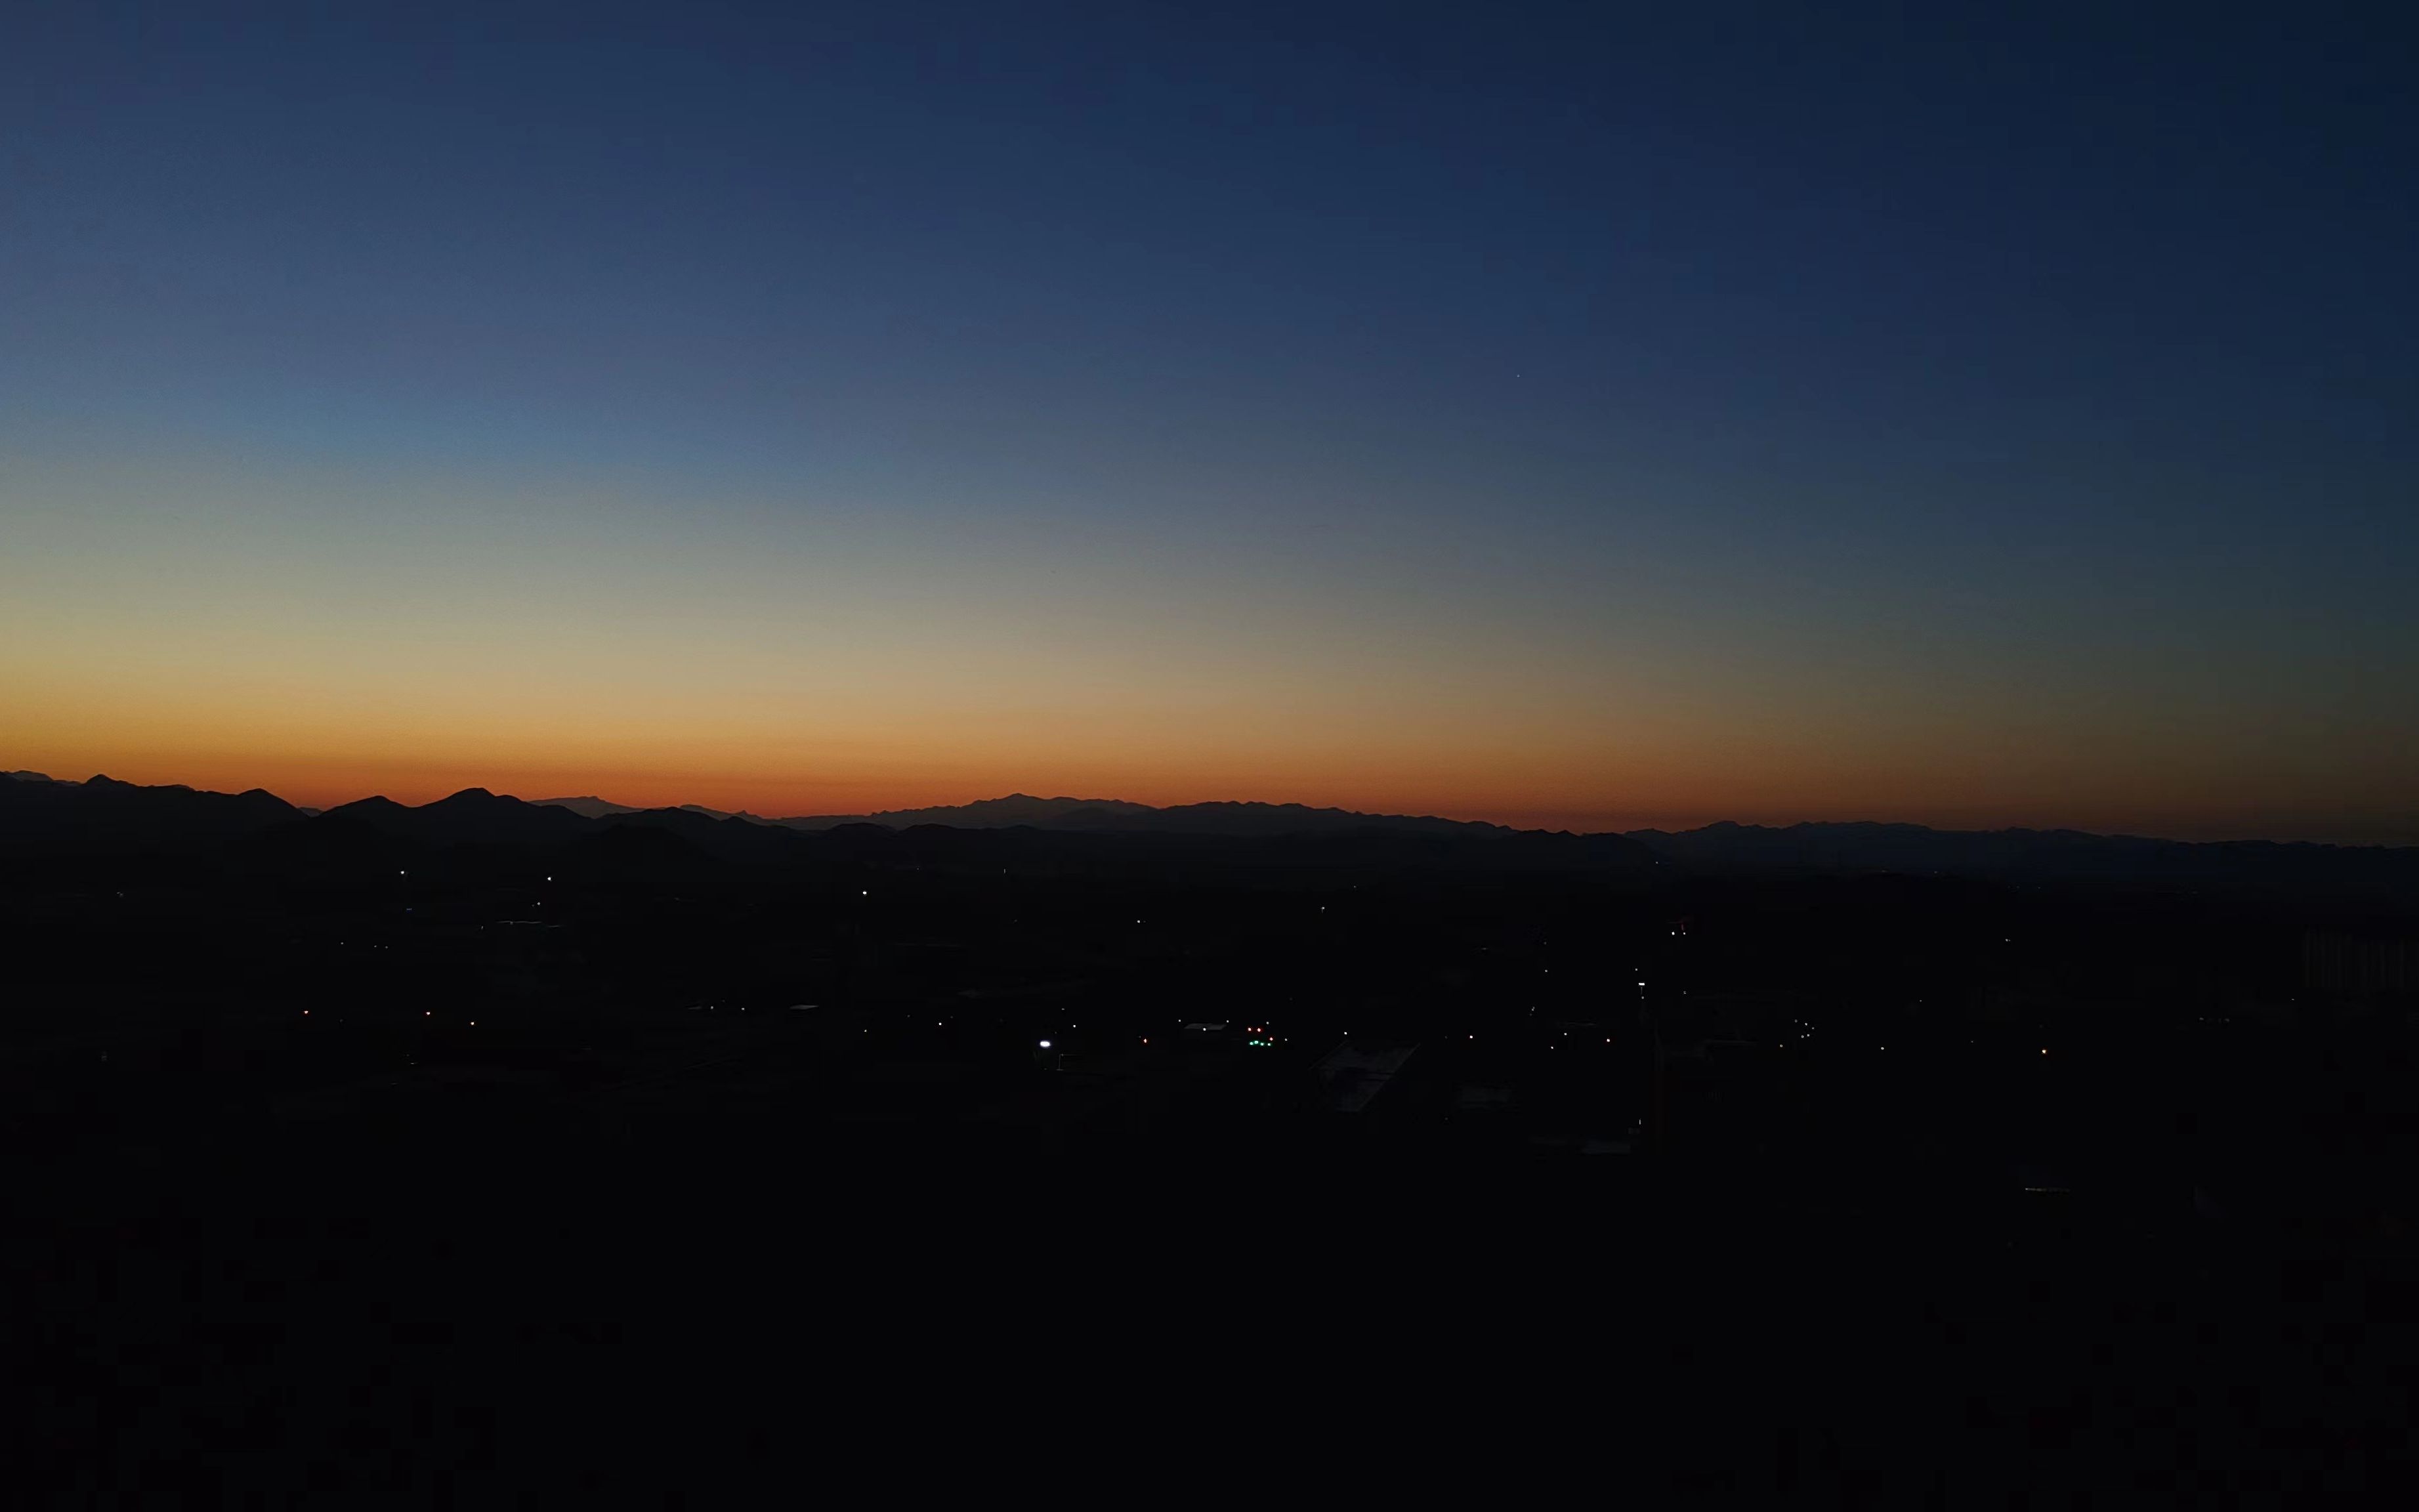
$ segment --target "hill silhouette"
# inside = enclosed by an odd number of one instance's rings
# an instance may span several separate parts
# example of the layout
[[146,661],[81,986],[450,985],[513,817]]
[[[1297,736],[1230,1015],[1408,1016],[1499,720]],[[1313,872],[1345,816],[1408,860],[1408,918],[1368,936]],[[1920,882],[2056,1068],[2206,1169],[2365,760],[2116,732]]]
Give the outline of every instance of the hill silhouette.
[[[566,809],[589,818],[602,818],[618,814],[630,814],[651,811],[640,807],[617,803],[592,795],[581,796],[555,797],[529,800],[539,805]],[[743,810],[736,811],[721,810],[696,804],[676,805],[677,810],[714,819],[738,818],[754,823],[772,823],[761,816]]]
[[495,795],[483,788],[470,788],[416,809],[379,796],[334,808],[313,824],[334,818],[355,818],[377,829],[426,844],[512,843],[565,840],[579,832],[586,821],[567,810],[525,803],[516,798]]
[[[2312,890],[2398,906],[2419,905],[2419,848],[2249,841],[2199,842],[2063,830],[1951,831],[1907,824],[1813,823],[1774,827],[1722,822],[1688,830],[1575,835],[1418,815],[1375,814],[1294,804],[1214,802],[1162,807],[1114,799],[1016,794],[960,806],[773,820],[691,805],[646,810],[591,795],[532,802],[473,787],[417,808],[377,795],[315,814],[257,789],[232,795],[179,786],[145,787],[98,776],[80,783],[22,771],[0,777],[0,849],[13,855],[92,856],[189,852],[277,833],[259,858],[388,857],[395,847],[557,846],[618,826],[662,830],[705,856],[753,865],[798,858],[803,845],[835,854],[931,858],[933,864],[990,863],[1009,851],[1092,864],[1122,842],[1131,856],[1208,856],[1207,843],[1264,841],[1287,847],[1287,865],[1669,870],[1675,874],[1929,874],[2024,882],[2096,882],[2182,889]],[[972,837],[1009,832],[1036,838],[993,842]]]
[[[856,1297],[908,1262],[875,1254],[870,1281],[800,1287],[800,1259],[869,1235],[951,1266],[967,1231],[1052,1234],[1093,1259],[1131,1243],[1138,1203],[1164,1203],[1170,1254],[1221,1225],[1252,1237],[1250,1254],[1385,1223],[1360,1273],[1445,1252],[1406,1294],[1406,1318],[1502,1257],[1499,1297],[1554,1284],[1675,1323],[1667,1359],[1770,1287],[1764,1257],[1808,1253],[1755,1337],[1886,1295],[1928,1331],[1982,1299],[2032,1309],[1990,1325],[2026,1338],[2092,1314],[2077,1258],[2159,1245],[2139,1292],[2195,1329],[2288,1295],[2224,1257],[2297,1242],[2318,1257],[2412,1233],[2411,1035],[2419,939],[2340,880],[2412,870],[2419,852],[2217,846],[2023,830],[1971,836],[1906,825],[1714,826],[1642,841],[1257,804],[1150,806],[1023,796],[966,809],[1016,824],[845,823],[808,830],[678,809],[578,810],[472,788],[419,807],[374,797],[312,818],[277,799],[94,780],[0,782],[0,947],[11,964],[0,1097],[45,1205],[24,1228],[44,1242],[17,1338],[105,1341],[76,1387],[89,1400],[155,1389],[117,1366],[154,1334],[187,1328],[196,1394],[250,1368],[262,1402],[291,1401],[292,1357],[245,1341],[329,1335],[334,1353],[302,1370],[391,1372],[399,1304],[434,1338],[578,1338],[596,1315],[693,1333],[699,1298]],[[1642,1236],[1677,1236],[1669,1278],[1549,1274],[1532,1256],[1624,1253]],[[1134,1319],[1155,1303],[1112,1290],[1073,1302]],[[2207,878],[2326,878],[2223,894]],[[1063,1293],[1020,1279],[1009,1310]],[[450,1351],[428,1396],[463,1387]],[[1217,1288],[1262,1263],[1219,1260]],[[1926,872],[1997,868],[1998,883]],[[2032,883],[2077,868],[2091,887]]]
[[961,805],[843,815],[793,816],[772,821],[793,829],[820,830],[855,824],[871,824],[901,829],[920,825],[940,825],[963,828],[989,828],[1025,825],[1042,828],[1096,828],[1110,816],[1148,814],[1160,811],[1146,805],[1109,799],[1034,796],[1019,794]]
[[386,866],[407,852],[466,846],[556,848],[614,830],[659,830],[697,854],[727,862],[778,865],[819,855],[916,865],[1015,865],[1019,859],[1116,872],[1150,860],[1178,865],[1248,863],[1286,867],[1649,871],[1658,863],[1647,848],[1618,835],[1581,836],[1414,816],[1375,815],[1288,804],[1208,803],[1163,809],[1114,800],[1011,796],[953,808],[773,822],[691,806],[645,810],[594,798],[531,802],[472,787],[419,807],[375,795],[310,815],[261,791],[234,796],[178,788],[137,788],[100,778],[81,785],[29,779],[1,784],[0,841],[18,853],[60,854],[177,850],[242,841],[255,863],[306,868]]
[[1508,835],[1516,832],[1502,825],[1426,816],[1371,813],[1287,803],[1217,801],[1161,807],[1122,800],[1016,795],[962,805],[849,815],[792,816],[771,822],[798,830],[823,830],[857,823],[898,828],[932,825],[962,828],[1031,827],[1056,830],[1121,833],[1148,832],[1238,836],[1296,835],[1373,827],[1458,835]]
[[298,810],[259,788],[232,795],[177,785],[147,786],[120,782],[100,774],[83,782],[58,782],[34,774],[14,773],[0,780],[0,849],[18,854],[97,855],[186,851],[216,845],[300,818]]
[[592,795],[580,796],[560,796],[530,800],[539,805],[565,809],[588,818],[601,818],[615,814],[639,811],[637,806],[619,804]]

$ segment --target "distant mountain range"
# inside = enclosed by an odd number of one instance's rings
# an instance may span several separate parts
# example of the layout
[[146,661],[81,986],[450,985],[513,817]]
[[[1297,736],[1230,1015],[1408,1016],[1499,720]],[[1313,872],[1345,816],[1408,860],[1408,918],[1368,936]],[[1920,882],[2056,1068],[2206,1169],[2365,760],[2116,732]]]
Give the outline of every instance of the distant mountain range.
[[96,776],[84,782],[55,780],[37,773],[12,772],[0,781],[0,853],[60,855],[117,854],[161,849],[188,849],[236,841],[306,817],[292,806],[261,789],[232,795],[178,786],[142,786]]
[[701,859],[775,865],[819,856],[914,865],[1045,859],[1050,864],[1130,864],[1169,845],[1191,856],[1231,853],[1252,863],[1318,867],[1649,872],[1660,863],[1645,848],[1617,835],[1577,836],[1429,818],[1361,814],[1293,805],[1205,804],[1161,810],[1139,804],[1017,796],[961,808],[773,821],[691,806],[646,810],[589,796],[532,803],[474,788],[417,807],[376,795],[312,815],[262,791],[229,796],[180,787],[139,787],[99,777],[79,784],[28,775],[0,783],[0,855],[69,857],[198,852],[234,844],[263,863],[341,868],[392,861],[407,851],[465,846],[554,847],[607,843],[620,865],[644,859],[668,868]]
[[1289,835],[1377,827],[1445,835],[1508,835],[1516,832],[1504,826],[1421,816],[1369,814],[1330,808],[1249,802],[1211,802],[1162,808],[1115,799],[1033,796],[1018,794],[963,805],[850,815],[799,816],[768,821],[795,830],[825,830],[851,824],[874,824],[896,829],[932,825],[962,828],[1030,827],[1066,831],[1258,836]]
[[[1375,826],[1443,834],[1510,834],[1506,826],[1421,816],[1381,815],[1290,804],[1214,802],[1162,808],[1117,799],[1035,796],[1015,793],[1000,798],[924,809],[772,818],[684,804],[681,810],[717,819],[732,818],[803,831],[819,831],[866,823],[898,830],[925,825],[984,829],[1022,826],[1080,832],[1145,832],[1240,836],[1301,834]],[[642,811],[638,808],[590,795],[532,800],[593,818]]]
[[[538,805],[566,809],[588,818],[603,818],[612,815],[648,811],[639,807],[615,803],[593,795],[574,797],[556,797],[529,800]],[[734,818],[759,824],[777,823],[745,810],[726,811],[693,804],[675,805],[677,810],[717,820]]]
[[[1162,808],[1119,800],[1016,795],[964,805],[862,814],[766,818],[692,806],[645,810],[593,796],[526,801],[472,788],[418,808],[374,796],[315,814],[257,789],[232,795],[178,786],[144,787],[97,776],[81,783],[14,771],[0,780],[0,854],[61,856],[195,850],[240,841],[334,855],[393,842],[418,846],[565,844],[617,830],[656,831],[661,842],[728,860],[778,861],[802,845],[882,850],[888,836],[1028,831],[1068,838],[1156,838],[1164,843],[1294,841],[1301,856],[1353,857],[1352,864],[1460,864],[1605,868],[1731,874],[1936,874],[2019,881],[2098,881],[2160,886],[2360,891],[2419,903],[2419,849],[2252,841],[2194,842],[2057,830],[1942,831],[1907,824],[1808,824],[1774,828],[1723,822],[1690,830],[1579,836],[1422,816],[1371,814],[1290,804],[1216,802]],[[938,838],[918,844],[955,854]]]

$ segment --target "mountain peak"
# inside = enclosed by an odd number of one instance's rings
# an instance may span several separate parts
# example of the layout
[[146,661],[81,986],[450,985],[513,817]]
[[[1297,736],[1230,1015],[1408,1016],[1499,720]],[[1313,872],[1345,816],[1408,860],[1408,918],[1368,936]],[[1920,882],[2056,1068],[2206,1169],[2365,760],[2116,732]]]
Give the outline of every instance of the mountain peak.
[[642,811],[636,807],[607,800],[593,794],[588,795],[549,797],[532,800],[536,806],[565,810],[588,818],[594,818]]

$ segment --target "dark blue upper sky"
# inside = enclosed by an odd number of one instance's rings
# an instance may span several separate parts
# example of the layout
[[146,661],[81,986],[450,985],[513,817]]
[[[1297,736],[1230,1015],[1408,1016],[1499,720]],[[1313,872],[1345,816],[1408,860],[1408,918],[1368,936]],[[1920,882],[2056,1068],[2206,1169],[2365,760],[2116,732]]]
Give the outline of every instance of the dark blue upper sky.
[[[2200,807],[2147,825],[2388,830],[2419,815],[2391,748],[2414,733],[2419,633],[2419,316],[2411,23],[2385,7],[2270,13],[2022,7],[1994,20],[1910,7],[1816,19],[1801,8],[1116,6],[40,8],[0,22],[0,431],[54,582],[110,549],[56,489],[128,460],[211,480],[230,530],[342,536],[349,505],[280,473],[376,475],[463,510],[515,489],[578,497],[548,527],[629,553],[689,517],[800,532],[841,519],[904,574],[933,532],[993,544],[1009,579],[1058,594],[1040,540],[1092,577],[1247,597],[1334,633],[1442,615],[1471,651],[1439,698],[1498,664],[1539,667],[1535,738],[1620,743],[1582,704],[1632,706],[1675,679],[1742,701],[1867,710],[1914,747],[1809,725],[1848,794],[1952,748],[1972,779],[1938,811],[2100,784],[2073,816],[2113,822],[2176,756],[2294,724],[2334,756],[2273,752],[2207,778]],[[1926,707],[1980,711],[2042,755],[2018,782],[1922,721]],[[1790,755],[1790,741],[1711,709],[1671,742]]]

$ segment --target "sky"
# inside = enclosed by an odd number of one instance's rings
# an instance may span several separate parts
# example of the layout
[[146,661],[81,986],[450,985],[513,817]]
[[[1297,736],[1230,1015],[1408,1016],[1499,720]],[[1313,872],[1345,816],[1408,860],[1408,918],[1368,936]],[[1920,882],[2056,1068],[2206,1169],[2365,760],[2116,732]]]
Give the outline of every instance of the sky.
[[2415,24],[2391,8],[2024,7],[1993,20],[1952,8],[1152,6],[1102,5],[0,8],[0,767],[273,791],[302,804],[489,789],[811,814],[957,802],[1015,791],[1165,802],[1258,798],[1578,828],[1838,819],[2419,843],[2419,100],[2407,85]]

